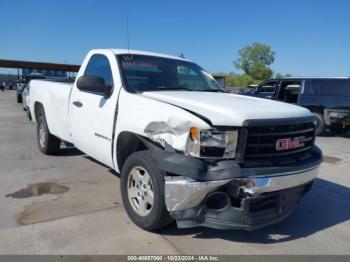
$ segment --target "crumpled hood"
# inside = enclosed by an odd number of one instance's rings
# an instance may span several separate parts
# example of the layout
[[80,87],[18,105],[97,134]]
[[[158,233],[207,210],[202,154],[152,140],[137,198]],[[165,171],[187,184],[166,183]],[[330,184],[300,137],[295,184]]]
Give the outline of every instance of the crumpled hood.
[[248,119],[267,119],[290,118],[310,116],[313,114],[308,110],[302,107],[271,100],[240,95],[225,93],[202,92],[192,91],[156,91],[154,92],[144,92],[143,95],[144,96],[158,100],[189,110],[210,120],[213,125],[222,126],[242,126],[244,121]]

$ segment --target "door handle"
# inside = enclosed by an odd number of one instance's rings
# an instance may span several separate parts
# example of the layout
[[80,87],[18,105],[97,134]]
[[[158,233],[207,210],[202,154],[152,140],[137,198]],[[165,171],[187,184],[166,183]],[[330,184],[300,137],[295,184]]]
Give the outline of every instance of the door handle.
[[76,107],[81,107],[84,105],[79,101],[73,101],[73,105],[78,106]]

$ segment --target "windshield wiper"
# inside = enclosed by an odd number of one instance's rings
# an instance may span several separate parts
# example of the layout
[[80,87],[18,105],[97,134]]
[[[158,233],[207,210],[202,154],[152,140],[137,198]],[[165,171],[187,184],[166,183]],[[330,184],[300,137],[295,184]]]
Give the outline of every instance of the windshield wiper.
[[217,92],[226,93],[224,90],[220,89],[207,89],[203,90],[198,90],[196,91],[205,92]]
[[226,93],[224,90],[220,89],[202,89],[204,90],[196,89],[192,89],[188,87],[182,86],[158,86],[158,87],[146,90],[143,90],[143,92],[152,91],[170,91],[181,90],[197,92],[219,92]]
[[182,90],[191,91],[195,91],[195,90],[182,86],[160,86],[158,87],[154,90],[159,91],[165,90],[163,91],[176,90]]

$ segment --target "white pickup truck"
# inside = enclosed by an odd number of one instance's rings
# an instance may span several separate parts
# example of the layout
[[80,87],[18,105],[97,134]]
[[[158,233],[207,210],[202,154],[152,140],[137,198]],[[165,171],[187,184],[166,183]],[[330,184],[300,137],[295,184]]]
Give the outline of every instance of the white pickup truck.
[[290,104],[257,98],[224,93],[214,79],[198,65],[178,57],[140,51],[113,49],[90,50],[83,62],[74,84],[58,83],[36,79],[30,82],[30,113],[37,126],[38,147],[44,154],[56,154],[62,141],[69,142],[83,152],[120,173],[123,204],[131,220],[144,229],[153,230],[165,226],[175,219],[179,228],[201,226],[223,229],[237,229],[254,230],[283,220],[294,210],[303,195],[310,189],[322,160],[322,153],[315,145],[315,118],[307,109]]

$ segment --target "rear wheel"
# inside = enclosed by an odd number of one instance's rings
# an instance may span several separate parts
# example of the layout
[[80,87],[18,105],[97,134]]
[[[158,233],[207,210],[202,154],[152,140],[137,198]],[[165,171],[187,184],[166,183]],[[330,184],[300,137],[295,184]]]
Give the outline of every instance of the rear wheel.
[[154,230],[165,226],[171,222],[172,220],[166,209],[164,198],[164,175],[158,168],[155,163],[155,161],[149,150],[134,153],[126,160],[121,173],[121,190],[123,203],[130,219],[137,225],[142,228],[148,230]]
[[314,114],[316,118],[317,122],[316,123],[316,135],[323,135],[325,132],[325,125],[326,127],[325,122],[324,115],[320,113],[315,113],[314,111]]
[[19,94],[17,94],[17,103],[22,103],[22,96]]
[[45,116],[44,111],[42,108],[39,117],[37,121],[37,136],[38,146],[41,152],[45,154],[53,154],[57,152],[59,150],[61,141],[60,139],[53,135],[49,132]]

